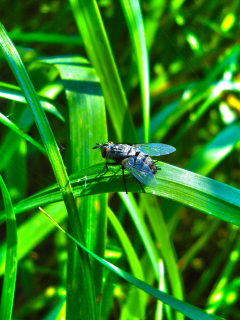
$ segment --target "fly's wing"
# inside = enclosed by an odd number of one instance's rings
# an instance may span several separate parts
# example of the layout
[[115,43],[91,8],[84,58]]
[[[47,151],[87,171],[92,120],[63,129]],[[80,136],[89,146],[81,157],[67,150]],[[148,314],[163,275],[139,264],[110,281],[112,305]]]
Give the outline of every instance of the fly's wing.
[[140,151],[150,156],[159,156],[169,154],[177,150],[173,147],[168,145],[157,143],[147,143],[145,144],[138,144],[134,145],[135,148]]
[[134,157],[127,158],[122,161],[122,165],[137,179],[142,183],[151,187],[157,187],[157,182],[155,177],[151,171],[151,170],[143,161],[143,160],[138,158],[134,156]]

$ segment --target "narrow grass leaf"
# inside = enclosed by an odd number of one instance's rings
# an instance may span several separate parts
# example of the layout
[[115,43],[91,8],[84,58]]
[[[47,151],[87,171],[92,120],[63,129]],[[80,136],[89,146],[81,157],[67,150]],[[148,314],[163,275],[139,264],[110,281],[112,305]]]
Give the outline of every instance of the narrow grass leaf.
[[15,286],[17,271],[17,245],[18,247],[17,230],[16,221],[13,207],[10,196],[3,180],[0,175],[0,185],[4,202],[6,214],[7,236],[7,240],[6,259],[4,279],[3,283],[1,299],[0,314],[0,319],[8,320],[12,319],[12,314],[13,304],[15,292]]
[[127,211],[129,212],[130,216],[133,221],[142,241],[151,262],[154,269],[156,278],[159,280],[160,277],[158,265],[159,256],[147,227],[145,222],[141,214],[135,199],[134,198],[132,194],[127,195],[124,193],[119,193],[119,195],[123,202],[126,207]]
[[82,47],[83,45],[83,41],[81,37],[80,36],[72,35],[67,35],[45,32],[47,33],[37,32],[31,32],[25,33],[18,30],[17,31],[13,31],[9,32],[9,36],[13,41],[18,42],[18,41],[23,42],[27,42],[48,43],[52,45],[52,44],[71,45],[79,47],[79,46]]
[[[0,171],[1,171],[9,165],[9,162],[14,162],[13,153],[19,148],[19,144],[22,139],[22,138],[13,131],[12,130],[8,130],[4,137],[0,147],[1,160],[0,163]],[[14,113],[12,114],[11,119],[19,128],[25,132],[28,132],[31,128],[33,124],[33,119],[30,112],[28,108],[23,108],[23,110],[21,110],[17,104],[15,110],[14,108]]]
[[97,260],[112,271],[119,275],[120,277],[133,284],[137,287],[148,293],[159,300],[169,305],[173,308],[181,312],[187,316],[191,319],[196,320],[202,319],[204,320],[223,319],[223,318],[213,315],[208,314],[202,310],[191,305],[187,303],[180,301],[165,293],[151,286],[144,282],[139,279],[137,279],[128,273],[112,264],[101,258],[96,255],[76,240],[69,234],[64,231],[49,215],[42,210],[47,217],[62,231],[72,240],[84,249],[88,253]]
[[167,1],[165,0],[160,1],[156,0],[152,0],[148,1],[148,10],[145,17],[144,16],[145,26],[145,35],[146,39],[147,47],[150,50],[155,40],[156,32],[157,32],[160,25],[161,17],[167,5]]
[[111,119],[112,125],[115,131],[116,136],[119,142],[125,141],[126,142],[138,142],[138,138],[129,111],[125,95],[115,63],[108,39],[98,7],[97,2],[93,0],[70,0],[74,16],[80,33],[81,33],[89,58],[99,77],[103,92],[106,101],[107,109]]
[[[11,101],[15,101],[26,104],[26,100],[19,87],[11,85],[6,83],[0,82],[0,97],[11,100]],[[62,105],[61,107],[59,103],[53,101],[53,100],[43,97],[38,96],[41,104],[45,111],[51,113],[61,120],[61,121],[65,122],[65,120],[63,116],[57,108],[62,109]]]
[[41,144],[34,140],[34,139],[24,132],[16,125],[1,113],[0,114],[0,122],[2,123],[16,133],[30,143],[34,146],[41,152],[45,155],[47,155],[47,153],[45,149]]
[[[155,237],[159,247],[160,247],[160,251],[166,267],[166,271],[169,276],[171,286],[174,297],[179,298],[177,299],[183,300],[184,296],[182,281],[177,265],[177,261],[175,255],[175,251],[173,246],[170,240],[170,237],[161,211],[156,198],[151,195],[141,195],[141,201],[143,202],[145,211],[148,218]],[[177,319],[182,319],[182,315],[177,313]]]
[[[141,264],[133,247],[125,231],[121,225],[119,221],[110,208],[108,206],[107,213],[109,221],[113,227],[116,234],[121,244],[125,254],[132,273],[135,277],[139,279],[144,281],[144,278],[142,269]],[[124,318],[129,316],[133,317],[144,318],[145,311],[144,308],[145,306],[143,302],[144,297],[144,293],[138,289],[137,292],[135,292],[127,298],[127,302],[123,308],[121,315],[121,319],[126,319]],[[135,308],[136,304],[140,307]]]
[[[28,254],[48,236],[54,229],[49,223],[46,223],[46,219],[44,219],[43,215],[38,211],[35,213],[18,227],[18,260],[22,259]],[[67,218],[67,212],[63,200],[62,202],[47,205],[45,208],[58,223],[60,223]],[[0,276],[2,276],[4,271],[5,265],[5,260],[0,258]],[[0,252],[2,253],[6,251],[6,242],[2,242],[0,246]]]
[[138,71],[140,82],[142,100],[143,120],[144,143],[149,142],[149,117],[150,113],[149,98],[149,64],[144,31],[143,19],[141,10],[140,5],[138,0],[120,0],[126,20],[131,38],[136,58]]
[[227,156],[233,151],[236,145],[240,139],[240,122],[228,126],[222,130],[208,143],[204,146],[191,158],[189,160],[185,166],[187,170],[193,171],[203,175],[207,175]]

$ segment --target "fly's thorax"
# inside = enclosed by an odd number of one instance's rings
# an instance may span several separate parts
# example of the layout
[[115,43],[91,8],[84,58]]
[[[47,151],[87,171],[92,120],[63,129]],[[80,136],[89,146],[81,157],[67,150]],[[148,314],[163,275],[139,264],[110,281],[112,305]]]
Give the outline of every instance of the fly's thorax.
[[108,149],[106,156],[107,159],[112,159],[118,162],[127,157],[131,157],[129,156],[135,155],[135,151],[133,155],[133,151],[131,150],[134,149],[130,146],[125,144],[112,144]]

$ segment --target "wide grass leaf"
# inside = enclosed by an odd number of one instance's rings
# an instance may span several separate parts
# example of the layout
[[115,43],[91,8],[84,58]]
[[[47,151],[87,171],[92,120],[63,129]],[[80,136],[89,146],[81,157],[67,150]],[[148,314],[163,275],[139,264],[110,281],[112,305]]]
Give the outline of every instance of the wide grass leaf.
[[[68,175],[51,128],[39,100],[35,90],[21,59],[16,49],[7,34],[2,24],[0,24],[0,44],[2,51],[12,70],[22,90],[33,118],[37,126],[48,155],[49,160],[51,164],[63,198],[67,209],[73,233],[78,240],[85,244],[85,240],[80,220],[78,214],[74,196]],[[89,291],[89,295],[84,295],[84,299],[83,306],[84,310],[88,312],[90,317],[96,317],[96,307],[93,282],[89,258],[85,251],[77,249],[80,256],[81,268],[84,277],[83,286],[85,286],[85,290]]]
[[[240,205],[239,199],[240,197],[240,191],[237,189],[209,178],[197,174],[159,161],[158,166],[162,169],[157,172],[156,177],[158,184],[157,188],[145,187],[146,192],[167,198],[201,211],[207,214],[212,215],[220,219],[240,226],[240,215],[239,211]],[[116,191],[121,192],[125,191],[121,173],[115,173],[114,175],[110,172],[101,177],[101,173],[105,171],[105,163],[100,163],[75,174],[71,176],[71,181],[75,196],[82,196]],[[22,212],[38,206],[53,202],[62,200],[62,197],[56,185],[48,188],[16,204],[16,212]],[[134,178],[130,174],[126,174],[128,192],[141,192],[141,188]],[[4,219],[4,212],[0,216],[0,220]],[[87,184],[84,177],[87,176]]]

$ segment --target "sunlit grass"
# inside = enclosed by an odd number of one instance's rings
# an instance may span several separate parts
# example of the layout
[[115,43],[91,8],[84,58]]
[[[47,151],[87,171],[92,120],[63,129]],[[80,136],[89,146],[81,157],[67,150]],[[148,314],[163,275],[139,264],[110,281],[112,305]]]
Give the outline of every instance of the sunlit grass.
[[[239,283],[237,268],[240,242],[239,185],[240,173],[239,140],[240,124],[238,120],[240,107],[238,25],[239,8],[237,0],[228,3],[205,1],[197,2],[175,1],[114,1],[72,0],[65,3],[54,1],[46,3],[28,2],[20,7],[14,3],[1,5],[1,21],[7,30],[1,29],[1,81],[0,85],[1,115],[0,167],[2,178],[0,273],[4,280],[1,298],[0,317],[6,319],[76,320],[81,319],[184,319],[184,315],[191,319],[238,319],[240,312],[237,298]],[[92,148],[96,143],[108,141],[134,143],[150,141],[174,145],[176,153],[161,157],[156,176],[158,184],[156,188],[144,187],[148,194],[144,194],[133,176],[127,173],[126,178],[129,195],[125,194],[121,171],[112,169],[104,176],[105,168],[101,154]],[[38,210],[39,205],[75,239],[71,240]],[[74,245],[76,239],[81,246]]]

